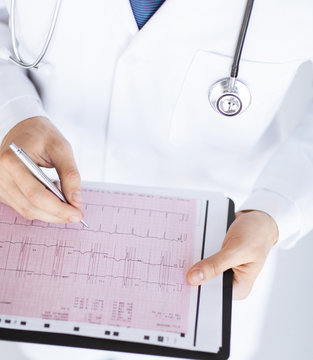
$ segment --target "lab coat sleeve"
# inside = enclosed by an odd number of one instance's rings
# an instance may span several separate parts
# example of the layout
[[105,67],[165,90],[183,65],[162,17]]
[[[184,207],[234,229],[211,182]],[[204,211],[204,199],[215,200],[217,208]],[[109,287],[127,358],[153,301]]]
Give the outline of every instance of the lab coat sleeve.
[[17,67],[16,65],[9,63],[7,59],[10,54],[11,48],[10,33],[8,25],[8,14],[1,0],[0,1],[0,57],[3,59],[0,59],[0,145],[7,132],[20,122],[28,118],[36,116],[47,116],[43,108],[38,94],[34,86],[28,77],[26,71]]
[[278,225],[279,233],[279,242],[283,248],[288,248],[295,244],[297,240],[313,229],[313,100],[309,107],[305,117],[294,130],[284,143],[278,149],[265,167],[255,184],[254,189],[250,196],[238,210],[254,209],[263,211],[272,216]]

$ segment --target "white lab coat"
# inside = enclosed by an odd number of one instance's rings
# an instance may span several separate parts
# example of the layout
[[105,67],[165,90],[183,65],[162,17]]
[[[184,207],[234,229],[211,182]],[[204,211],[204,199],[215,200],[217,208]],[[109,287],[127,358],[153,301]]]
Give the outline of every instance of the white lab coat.
[[[92,4],[81,0],[65,0],[62,5],[55,35],[45,60],[49,65],[31,73],[31,77],[40,93],[44,108],[50,118],[72,144],[83,179],[147,185],[207,189],[221,191],[235,200],[237,207],[262,209],[272,215],[279,225],[280,239],[294,239],[310,230],[313,207],[313,177],[311,137],[313,124],[303,111],[307,104],[301,104],[297,116],[287,122],[277,120],[275,116],[287,90],[299,66],[313,57],[313,5],[311,0],[302,0],[298,2],[265,0],[255,3],[240,66],[240,79],[247,83],[252,93],[252,104],[246,112],[235,118],[224,117],[213,110],[208,102],[208,89],[211,84],[222,77],[228,76],[246,1],[168,0],[139,33],[128,0],[92,0]],[[24,73],[6,62],[1,62],[0,129],[2,137],[14,125],[25,118],[43,113],[36,90]],[[21,44],[21,51],[26,60],[34,59],[39,53],[48,30],[55,0],[17,1],[17,34]],[[1,46],[9,46],[9,31],[3,24],[0,34]],[[10,0],[1,0],[9,5]]]
[[[239,78],[249,86],[252,96],[252,103],[248,110],[238,117],[228,118],[216,113],[207,101],[210,84],[229,75],[246,0],[167,0],[142,30],[138,31],[128,0],[64,0],[56,31],[44,62],[49,64],[29,73],[31,81],[25,72],[5,61],[0,61],[0,141],[10,128],[20,121],[31,116],[47,114],[73,146],[75,156],[83,179],[143,185],[204,189],[221,191],[235,200],[237,209],[251,208],[263,210],[273,216],[279,227],[281,241],[288,245],[312,229],[313,197],[313,110],[309,108],[308,97],[298,104],[297,115],[286,121],[276,115],[299,66],[313,58],[313,4],[311,0],[262,0],[255,3],[240,65]],[[55,0],[17,1],[17,33],[25,60],[31,60],[39,54],[50,25]],[[9,33],[5,20],[5,10],[1,13],[4,23],[0,25],[0,47],[10,47]],[[10,0],[0,0],[0,4],[9,5]],[[0,52],[5,57],[3,48]]]

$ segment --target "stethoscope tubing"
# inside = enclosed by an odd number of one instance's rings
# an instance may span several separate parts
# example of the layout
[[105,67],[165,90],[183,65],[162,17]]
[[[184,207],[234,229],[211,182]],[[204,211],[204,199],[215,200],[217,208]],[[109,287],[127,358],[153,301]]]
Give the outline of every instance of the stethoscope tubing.
[[10,16],[10,20],[11,38],[14,56],[11,55],[9,58],[11,62],[12,62],[18,66],[25,69],[29,69],[38,68],[39,63],[40,63],[46,54],[48,48],[55,30],[56,25],[62,1],[63,0],[57,0],[56,3],[49,31],[40,54],[34,62],[28,64],[24,62],[18,48],[18,42],[16,32],[16,0],[11,0]]
[[[222,79],[213,84],[209,91],[209,101],[215,110],[227,116],[234,116],[245,110],[250,103],[251,99],[251,95],[247,86],[243,83],[237,80],[241,56],[254,3],[254,0],[247,0],[243,20],[242,22],[231,69],[230,77]],[[48,33],[42,49],[39,55],[33,63],[26,63],[20,54],[16,32],[16,0],[11,0],[10,17],[10,25],[13,54],[9,56],[9,60],[18,66],[24,69],[36,69],[46,54],[55,30],[56,25],[59,15],[62,0],[56,0],[54,12]],[[222,102],[229,106],[229,111],[222,110]],[[241,99],[242,92],[244,96],[245,104],[243,104],[243,99]],[[234,106],[238,108],[235,110]]]
[[239,67],[242,51],[245,40],[250,19],[254,3],[254,0],[248,0],[245,11],[243,20],[238,39],[235,53],[230,76],[232,78],[236,78],[238,77]]
[[217,81],[210,87],[208,97],[209,97],[209,101],[214,110],[221,114],[229,117],[238,115],[247,109],[251,102],[251,94],[247,85],[238,79],[240,61],[243,48],[254,3],[254,0],[247,0],[244,15],[241,26],[234,56],[229,77],[224,78]]

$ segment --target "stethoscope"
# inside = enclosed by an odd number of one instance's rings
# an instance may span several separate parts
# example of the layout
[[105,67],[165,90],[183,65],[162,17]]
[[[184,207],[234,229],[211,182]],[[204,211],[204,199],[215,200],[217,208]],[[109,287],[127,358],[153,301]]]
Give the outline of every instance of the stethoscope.
[[240,114],[248,108],[251,102],[251,95],[248,86],[238,79],[239,65],[242,51],[254,2],[254,0],[248,0],[247,3],[241,28],[235,52],[230,76],[219,80],[212,85],[209,90],[209,101],[214,110],[226,116],[234,116]]
[[16,33],[16,0],[11,0],[10,14],[9,25],[10,23],[11,38],[13,51],[13,55],[9,55],[9,60],[19,67],[26,69],[37,69],[39,65],[45,56],[54,33],[59,13],[62,0],[57,0],[56,3],[49,31],[45,41],[42,49],[39,55],[34,62],[30,63],[25,63],[23,60],[21,55],[19,51],[17,38]]
[[[248,0],[247,3],[234,57],[230,76],[219,80],[212,85],[209,90],[209,101],[214,110],[225,116],[234,116],[239,114],[247,109],[251,102],[251,95],[248,87],[242,81],[238,80],[238,76],[240,60],[243,47],[254,2],[254,0]],[[9,56],[9,60],[19,67],[26,69],[37,69],[44,57],[48,49],[51,40],[54,33],[59,13],[62,0],[56,0],[56,3],[49,31],[40,54],[33,63],[25,63],[19,51],[16,33],[15,19],[16,17],[16,0],[11,0],[10,25],[13,53]]]

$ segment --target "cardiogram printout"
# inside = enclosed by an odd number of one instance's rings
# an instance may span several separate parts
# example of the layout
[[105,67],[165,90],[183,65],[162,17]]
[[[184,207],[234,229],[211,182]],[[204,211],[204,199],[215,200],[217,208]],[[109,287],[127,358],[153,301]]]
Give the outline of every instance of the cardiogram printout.
[[196,199],[107,190],[83,190],[84,205],[83,210],[90,228],[85,228],[80,224],[59,225],[25,220],[9,207],[0,203],[0,318],[5,325],[15,324],[24,329],[70,333],[91,336],[111,336],[116,340],[139,341],[150,341],[159,344],[167,341],[172,346],[190,346],[194,339],[197,289],[188,285],[185,278],[187,270],[195,261],[195,239],[203,222],[204,210]]

